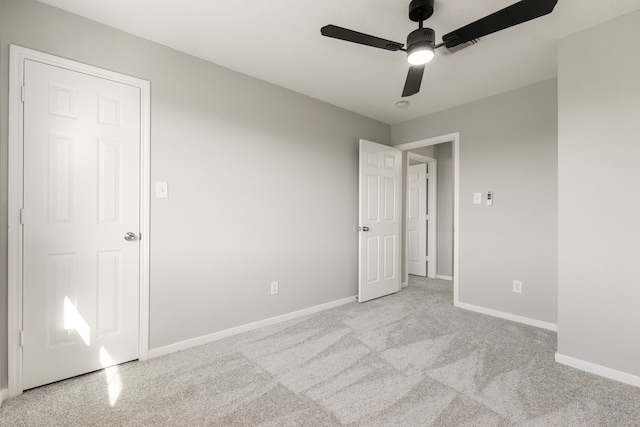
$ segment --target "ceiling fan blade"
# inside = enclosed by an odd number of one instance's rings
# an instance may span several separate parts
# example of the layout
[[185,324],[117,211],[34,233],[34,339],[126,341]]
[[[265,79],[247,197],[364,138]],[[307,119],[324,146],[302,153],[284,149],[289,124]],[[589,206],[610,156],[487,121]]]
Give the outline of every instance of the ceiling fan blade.
[[321,34],[325,36],[360,44],[374,47],[392,51],[396,51],[401,50],[404,46],[404,44],[384,39],[358,32],[333,25],[328,25],[321,28]]
[[558,0],[523,0],[458,29],[443,36],[443,41],[447,48],[450,48],[470,41],[537,18],[551,13],[556,5]]
[[411,66],[409,69],[403,92],[401,97],[407,97],[415,94],[419,92],[425,68],[425,65],[419,65],[415,66]]

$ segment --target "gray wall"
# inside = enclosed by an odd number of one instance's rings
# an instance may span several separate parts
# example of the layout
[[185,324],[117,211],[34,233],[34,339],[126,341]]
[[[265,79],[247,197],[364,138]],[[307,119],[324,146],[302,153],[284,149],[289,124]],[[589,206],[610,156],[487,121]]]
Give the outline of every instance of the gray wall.
[[437,212],[437,275],[453,277],[453,236],[454,214],[454,167],[452,153],[452,142],[434,145],[437,162],[437,195],[438,199]]
[[640,59],[636,42],[640,37],[640,11],[565,38],[559,44],[559,247],[558,353],[640,377],[640,242],[640,77]]
[[[459,297],[461,302],[556,324],[557,286],[557,83],[554,79],[393,126],[392,139],[395,145],[460,131],[460,222]],[[472,193],[494,191],[495,203],[493,207],[472,204]],[[524,281],[523,294],[512,293],[513,279]]]
[[[351,229],[357,222],[358,171],[358,140],[363,138],[389,144],[390,126],[229,70],[31,0],[0,0],[1,81],[0,116],[1,123],[0,150],[2,165],[0,199],[4,227],[0,227],[0,261],[5,272],[6,256],[8,45],[12,43],[149,80],[152,93],[151,165],[152,181],[169,181],[169,198],[151,200],[151,260],[150,345],[151,349],[357,294],[357,236]],[[6,274],[0,276],[0,334],[6,334]],[[0,384],[6,384],[6,338],[0,335]],[[277,279],[280,283],[280,295],[269,296],[269,283]]]

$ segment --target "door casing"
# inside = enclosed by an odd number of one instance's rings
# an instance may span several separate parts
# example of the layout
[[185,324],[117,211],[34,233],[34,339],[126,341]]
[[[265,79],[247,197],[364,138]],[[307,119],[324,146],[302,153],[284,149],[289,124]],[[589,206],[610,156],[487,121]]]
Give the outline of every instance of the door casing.
[[149,279],[150,183],[150,83],[144,80],[106,70],[11,44],[10,50],[8,177],[8,384],[9,398],[22,394],[22,352],[21,341],[23,301],[22,297],[23,275],[22,267],[23,241],[21,219],[21,210],[23,206],[23,123],[22,92],[24,73],[24,62],[28,59],[110,80],[139,88],[141,93],[140,178],[140,257],[139,360],[147,360],[149,351]]

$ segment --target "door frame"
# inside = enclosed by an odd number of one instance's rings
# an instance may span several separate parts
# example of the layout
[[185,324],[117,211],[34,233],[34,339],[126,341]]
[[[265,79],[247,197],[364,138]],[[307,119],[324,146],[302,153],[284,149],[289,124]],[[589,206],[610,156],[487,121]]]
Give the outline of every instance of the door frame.
[[[437,274],[437,159],[409,152],[406,159],[404,179],[405,191],[407,191],[408,183],[408,173],[411,160],[417,161],[427,165],[427,175],[428,179],[427,190],[428,197],[427,201],[428,211],[427,240],[427,278],[436,278]],[[405,270],[408,276],[408,253],[409,249],[408,232],[408,223],[409,219],[408,204],[408,192],[406,192],[406,199],[405,207],[406,211],[404,217],[405,231],[405,250],[407,267]],[[405,279],[405,285],[408,285],[408,277],[402,278]]]
[[24,192],[23,179],[24,160],[23,153],[24,137],[23,133],[24,113],[22,103],[22,91],[25,60],[31,60],[139,88],[141,96],[140,111],[140,213],[140,292],[138,360],[146,360],[149,356],[149,306],[150,200],[150,82],[19,46],[10,44],[8,171],[8,370],[8,386],[9,398],[22,394],[22,349],[20,341],[23,323],[23,237],[20,212],[23,205]]
[[[457,132],[448,134],[424,139],[394,146],[405,152],[410,150],[438,144],[452,142],[452,153],[454,168],[454,209],[453,232],[453,269],[454,305],[458,307],[459,301],[459,208],[460,200],[459,196],[460,174],[460,133]],[[407,259],[405,258],[404,262],[405,266],[405,272],[407,271],[406,266]],[[405,224],[403,232],[406,233],[406,222]],[[407,188],[403,188],[403,193],[406,189]]]

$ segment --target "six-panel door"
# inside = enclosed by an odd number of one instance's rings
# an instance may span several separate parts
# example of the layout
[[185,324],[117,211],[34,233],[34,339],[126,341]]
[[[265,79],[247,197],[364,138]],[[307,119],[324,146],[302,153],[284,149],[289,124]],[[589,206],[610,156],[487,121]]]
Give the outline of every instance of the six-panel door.
[[360,183],[359,187],[360,207],[359,212],[361,229],[359,239],[359,301],[362,302],[400,291],[400,178],[401,154],[398,149],[368,141],[360,140]]
[[139,236],[140,104],[139,88],[26,59],[25,64],[24,141],[24,214],[23,323],[24,337],[23,360],[23,388],[26,389],[138,358],[139,332],[139,240],[125,241],[127,231]]

